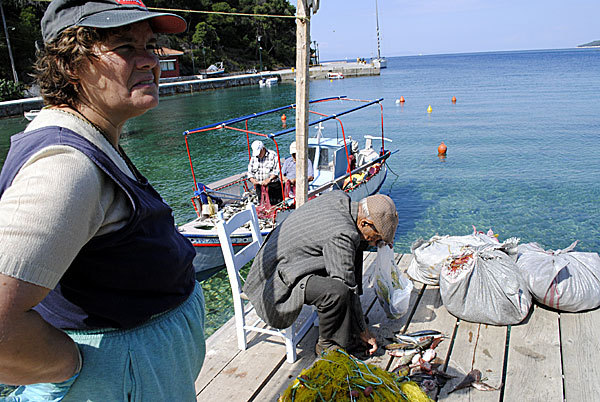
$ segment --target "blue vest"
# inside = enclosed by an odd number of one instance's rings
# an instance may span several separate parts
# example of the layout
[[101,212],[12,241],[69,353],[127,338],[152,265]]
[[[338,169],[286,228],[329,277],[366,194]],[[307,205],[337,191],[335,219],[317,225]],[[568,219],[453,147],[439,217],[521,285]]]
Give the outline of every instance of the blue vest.
[[181,304],[193,291],[195,283],[194,269],[192,263],[195,253],[193,246],[176,229],[170,208],[148,182],[137,172],[140,182],[130,178],[113,163],[108,156],[86,139],[68,129],[59,127],[47,127],[20,134],[11,137],[11,146],[0,176],[0,197],[11,184],[22,165],[34,154],[44,148],[53,145],[63,145],[70,146],[82,152],[113,180],[127,196],[131,204],[133,211],[126,225],[115,232],[94,237],[82,248],[57,285],[35,309],[53,326],[64,329],[129,328],[142,324],[154,315],[164,312]]

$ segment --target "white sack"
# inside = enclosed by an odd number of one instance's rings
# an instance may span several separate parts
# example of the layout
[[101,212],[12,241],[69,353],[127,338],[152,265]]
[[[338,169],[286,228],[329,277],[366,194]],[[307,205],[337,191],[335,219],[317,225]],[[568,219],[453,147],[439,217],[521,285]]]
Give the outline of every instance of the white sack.
[[516,265],[513,258],[504,252],[489,246],[484,246],[479,248],[469,250],[462,256],[446,262],[442,268],[440,278],[440,291],[443,302],[448,311],[455,316],[461,319],[472,322],[496,325],[512,325],[521,322],[527,315],[532,303],[532,297],[520,269]]
[[530,291],[539,303],[561,311],[576,312],[595,308],[600,306],[600,256],[596,253],[572,252],[577,242],[575,242],[563,250],[544,250],[538,243],[521,244],[518,248],[517,266],[524,272]]
[[494,245],[499,248],[505,248],[508,253],[512,247],[516,250],[518,239],[510,238],[501,244],[490,229],[487,234],[478,231],[473,226],[474,230],[473,234],[465,236],[433,236],[430,240],[426,242],[422,239],[417,240],[411,247],[413,258],[407,270],[407,274],[414,280],[421,282],[428,285],[438,285],[440,273],[443,264],[455,255],[459,255],[470,247],[477,247],[487,245]]

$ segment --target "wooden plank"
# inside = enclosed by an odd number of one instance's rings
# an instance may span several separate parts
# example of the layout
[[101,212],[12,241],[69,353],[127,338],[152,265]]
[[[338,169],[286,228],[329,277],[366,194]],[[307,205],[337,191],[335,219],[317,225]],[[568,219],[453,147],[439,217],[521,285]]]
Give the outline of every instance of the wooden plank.
[[600,310],[596,310],[582,313],[560,313],[560,332],[564,373],[564,394],[566,401],[596,401],[600,399],[600,370],[598,366],[600,359]]
[[313,327],[304,337],[298,346],[298,359],[294,364],[283,363],[263,387],[259,391],[252,400],[255,401],[271,401],[276,402],[283,393],[295,378],[300,375],[301,371],[311,366],[316,359],[314,350],[318,337],[318,328]]
[[[419,284],[422,286],[421,295],[413,315],[408,325],[403,332],[408,333],[428,329],[440,331],[446,338],[440,343],[436,349],[437,353],[436,363],[444,363],[450,347],[451,341],[457,321],[457,319],[449,313],[443,305],[438,286],[425,285]],[[415,286],[419,282],[414,282]]]
[[229,401],[248,401],[269,377],[274,369],[285,361],[285,347],[281,344],[275,344],[268,335],[260,334],[254,339],[258,343],[253,344],[245,351],[236,355],[229,363],[202,391],[197,397],[198,401],[214,401],[218,400]]
[[[459,321],[457,329],[446,370],[448,374],[456,376],[452,379],[441,389],[440,398],[446,401],[498,401],[500,397],[507,327],[472,323],[464,321]],[[480,391],[473,388],[461,389],[448,394],[464,377],[472,369],[478,369],[482,374],[483,382],[499,389],[494,391]]]
[[[196,399],[200,401],[215,400],[245,401],[252,400],[255,394],[259,393],[267,383],[276,373],[279,368],[284,365],[290,365],[286,361],[286,351],[284,342],[282,338],[259,333],[252,333],[246,350],[237,352],[220,372],[213,376],[199,393]],[[301,342],[297,348],[298,361],[314,361],[314,340],[310,344]],[[311,311],[310,307],[306,306],[301,314],[300,320],[309,316]],[[237,342],[233,347],[237,350]]]
[[[531,401],[563,401],[559,323],[559,314],[534,305],[534,310],[530,317],[522,324],[511,327],[504,393],[504,401],[524,400]],[[590,331],[583,326],[579,330]],[[578,339],[581,334],[575,335]]]
[[235,318],[232,318],[209,337],[206,341],[206,354],[202,369],[195,383],[196,391],[198,395],[226,366],[239,352],[237,344],[237,338],[235,330]]
[[375,273],[375,261],[377,253],[375,252],[364,252],[363,267],[363,280],[362,278],[363,286],[363,292],[372,287],[372,283],[373,277]]

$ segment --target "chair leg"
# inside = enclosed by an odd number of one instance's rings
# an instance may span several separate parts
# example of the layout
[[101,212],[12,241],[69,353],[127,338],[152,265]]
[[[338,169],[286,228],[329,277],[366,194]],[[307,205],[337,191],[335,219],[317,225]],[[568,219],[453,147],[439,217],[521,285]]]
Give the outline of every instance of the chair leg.
[[286,349],[286,357],[287,355],[286,361],[289,363],[294,363],[297,358],[296,349],[295,328],[295,324],[293,324],[284,330],[285,341]]
[[234,302],[235,320],[237,337],[238,341],[238,348],[243,351],[247,349],[246,336],[246,332],[244,328],[245,324],[245,319],[243,302],[239,299],[235,299]]

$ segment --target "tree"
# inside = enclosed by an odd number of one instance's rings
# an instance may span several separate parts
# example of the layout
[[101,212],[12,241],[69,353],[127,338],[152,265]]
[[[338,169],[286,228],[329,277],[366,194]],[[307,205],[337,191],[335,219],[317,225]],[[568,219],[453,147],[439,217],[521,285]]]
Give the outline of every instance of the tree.
[[220,40],[216,30],[213,26],[206,22],[201,22],[196,25],[195,31],[192,38],[192,43],[193,43],[201,47],[209,47],[214,48],[219,44]]

